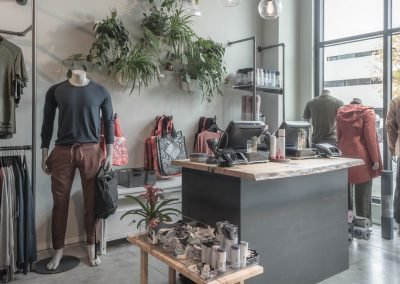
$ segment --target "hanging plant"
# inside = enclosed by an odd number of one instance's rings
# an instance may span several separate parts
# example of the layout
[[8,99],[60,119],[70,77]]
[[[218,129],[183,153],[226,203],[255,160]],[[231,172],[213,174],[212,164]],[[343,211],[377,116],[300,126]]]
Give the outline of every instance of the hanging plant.
[[142,25],[144,32],[143,39],[133,45],[129,38],[129,33],[119,18],[115,9],[111,11],[111,15],[94,26],[95,40],[88,55],[76,54],[63,61],[63,65],[69,69],[67,76],[71,76],[71,69],[83,64],[83,69],[87,70],[86,62],[98,68],[107,70],[108,75],[113,75],[119,81],[131,89],[131,94],[137,86],[140,91],[143,87],[148,88],[153,80],[159,77],[159,66],[164,66],[169,70],[179,70],[181,80],[188,83],[192,80],[197,80],[199,86],[203,93],[203,98],[210,102],[215,94],[222,94],[221,87],[226,70],[223,59],[225,51],[224,46],[209,39],[199,38],[192,29],[192,16],[182,9],[182,0],[148,0],[151,7],[144,15]]
[[186,61],[181,73],[182,75],[182,79],[189,84],[191,79],[196,79],[203,93],[203,98],[210,102],[215,94],[219,94],[222,95],[221,86],[223,78],[226,73],[226,68],[223,60],[225,52],[225,49],[221,43],[217,43],[210,39],[198,38],[193,44],[191,50],[185,54]]
[[111,13],[111,16],[101,21],[94,26],[94,30],[96,35],[96,39],[91,48],[88,55],[87,60],[100,68],[107,67],[109,75],[113,73],[113,69],[119,62],[124,61],[126,54],[128,54],[131,48],[131,44],[129,38],[129,33],[119,18],[117,18],[117,12],[114,8]]
[[123,59],[119,60],[115,66],[115,76],[127,87],[131,86],[131,93],[134,91],[135,87],[138,87],[139,91],[144,87],[148,88],[150,84],[154,79],[159,78],[159,69],[156,58],[154,54],[152,49],[147,48],[140,44],[135,45]]

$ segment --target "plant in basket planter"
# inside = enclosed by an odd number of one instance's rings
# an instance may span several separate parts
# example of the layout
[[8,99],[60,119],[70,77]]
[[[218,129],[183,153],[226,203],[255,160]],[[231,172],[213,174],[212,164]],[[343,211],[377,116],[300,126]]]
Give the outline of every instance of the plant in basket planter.
[[171,203],[179,199],[163,199],[163,191],[160,189],[153,186],[145,186],[146,192],[138,197],[130,195],[125,196],[137,203],[141,207],[138,209],[130,210],[123,214],[120,219],[122,219],[129,215],[137,215],[143,217],[137,222],[137,226],[138,230],[141,225],[145,225],[148,241],[155,245],[158,241],[156,235],[156,229],[160,223],[171,221],[171,216],[177,216],[180,212],[179,210],[174,208],[168,207]]
[[203,93],[203,99],[205,98],[210,102],[216,93],[222,95],[221,88],[223,78],[226,72],[226,68],[223,60],[225,52],[225,49],[223,45],[210,39],[199,38],[192,44],[192,48],[187,50],[184,61],[184,67],[182,70],[182,81],[189,83],[191,79],[196,79]]

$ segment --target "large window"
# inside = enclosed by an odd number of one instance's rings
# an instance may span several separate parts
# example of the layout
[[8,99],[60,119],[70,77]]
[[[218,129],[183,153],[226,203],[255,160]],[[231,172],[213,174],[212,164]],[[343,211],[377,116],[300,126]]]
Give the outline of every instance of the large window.
[[400,27],[400,0],[393,0],[393,27],[396,28]]
[[[386,170],[396,169],[396,164],[392,164],[391,158],[388,152],[384,130],[384,119],[386,115],[387,107],[392,97],[400,95],[400,0],[315,0],[316,20],[316,43],[315,89],[317,96],[323,88],[330,89],[333,96],[337,97],[347,104],[354,98],[360,98],[364,104],[372,106],[376,114],[376,124],[381,153]],[[373,180],[373,195],[379,201],[381,191],[380,178]]]
[[324,6],[325,30],[324,29],[325,40],[329,40],[367,33],[380,31],[383,30],[383,23],[382,19],[383,13],[383,0],[325,0]]

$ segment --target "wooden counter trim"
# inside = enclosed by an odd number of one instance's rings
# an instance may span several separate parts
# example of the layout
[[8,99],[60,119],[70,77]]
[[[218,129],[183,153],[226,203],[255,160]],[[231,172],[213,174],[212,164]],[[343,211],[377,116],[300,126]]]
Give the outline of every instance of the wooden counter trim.
[[246,280],[263,273],[263,267],[257,265],[242,269],[227,275],[214,280],[208,281],[208,282],[201,278],[198,274],[191,271],[182,263],[163,252],[162,250],[144,240],[139,236],[127,236],[128,241],[140,248],[142,252],[145,252],[156,258],[165,264],[172,269],[182,274],[198,284],[229,284],[240,283],[245,280]]
[[344,158],[319,159],[292,160],[287,163],[280,163],[274,162],[246,165],[242,165],[226,168],[216,166],[203,163],[192,162],[189,160],[178,160],[171,162],[175,165],[185,168],[215,173],[255,181],[267,180],[300,176],[309,175],[344,169],[356,166],[362,165],[365,163],[360,159]]

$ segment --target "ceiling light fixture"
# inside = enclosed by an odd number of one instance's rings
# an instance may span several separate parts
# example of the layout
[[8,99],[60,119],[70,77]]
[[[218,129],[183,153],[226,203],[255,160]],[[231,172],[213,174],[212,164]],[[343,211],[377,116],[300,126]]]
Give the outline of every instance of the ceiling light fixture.
[[198,3],[200,1],[196,0],[183,0],[182,3],[182,9],[186,11],[190,14],[196,16],[201,16],[201,12],[200,7]]
[[273,19],[278,18],[282,11],[282,4],[281,0],[262,0],[259,2],[258,9],[259,13],[262,18],[267,19]]
[[234,7],[240,4],[241,0],[221,0],[222,5],[226,7]]

